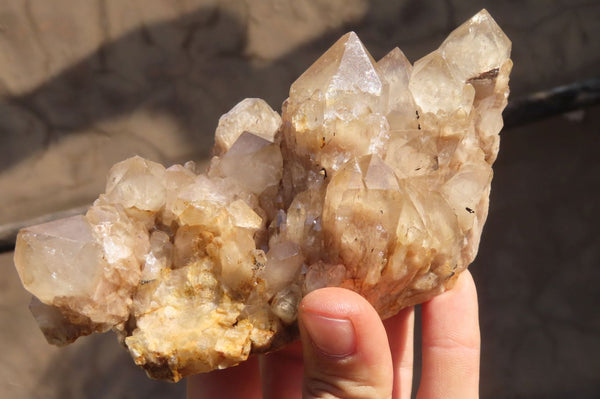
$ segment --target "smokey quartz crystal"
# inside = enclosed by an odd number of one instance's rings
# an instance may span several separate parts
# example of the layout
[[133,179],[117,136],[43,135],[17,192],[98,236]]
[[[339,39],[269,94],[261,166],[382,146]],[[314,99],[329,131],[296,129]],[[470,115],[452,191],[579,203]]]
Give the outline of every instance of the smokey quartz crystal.
[[135,361],[154,378],[175,381],[192,374],[228,367],[246,360],[250,354],[271,351],[293,340],[297,334],[296,314],[299,302],[306,293],[325,286],[342,286],[363,294],[384,318],[451,288],[458,275],[474,260],[487,213],[493,162],[498,152],[503,110],[507,103],[511,43],[485,9],[450,34],[436,51],[411,64],[397,47],[377,63],[352,31],[341,38],[293,83],[280,115],[260,99],[245,99],[220,119],[215,136],[215,154],[206,173],[198,173],[193,163],[168,167],[135,156],[115,165],[109,173],[106,190],[84,215],[22,229],[17,240],[14,260],[23,284],[36,298],[30,307],[49,342],[62,345],[88,333],[115,330]]

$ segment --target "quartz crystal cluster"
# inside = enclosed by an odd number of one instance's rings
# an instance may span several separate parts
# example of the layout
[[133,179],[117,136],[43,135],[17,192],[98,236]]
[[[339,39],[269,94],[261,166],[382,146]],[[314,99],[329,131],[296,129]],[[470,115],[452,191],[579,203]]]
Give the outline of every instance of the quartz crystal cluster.
[[273,350],[292,340],[297,332],[296,318],[298,303],[307,292],[326,286],[342,286],[364,295],[385,319],[406,306],[418,304],[451,287],[456,278],[475,257],[487,211],[493,163],[498,151],[503,109],[507,103],[511,43],[485,9],[450,34],[438,49],[412,65],[397,47],[376,63],[354,32],[343,36],[292,84],[281,116],[260,99],[245,99],[221,118],[216,131],[214,156],[206,173],[198,174],[193,163],[166,167],[139,157],[129,158],[110,169],[106,189],[86,214],[23,229],[18,237],[14,260],[24,285],[36,298],[30,307],[47,339],[53,344],[67,344],[82,335],[114,329],[138,365],[155,378],[176,381],[187,375],[235,365],[252,354]]

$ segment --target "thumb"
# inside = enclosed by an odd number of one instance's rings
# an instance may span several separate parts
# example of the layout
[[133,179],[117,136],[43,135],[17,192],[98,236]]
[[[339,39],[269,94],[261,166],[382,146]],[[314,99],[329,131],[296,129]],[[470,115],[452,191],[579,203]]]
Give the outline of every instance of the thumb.
[[303,398],[391,398],[393,379],[392,359],[385,329],[376,311],[365,299],[355,292],[340,288],[324,288],[309,293],[302,301],[299,308],[299,323],[303,349],[304,365]]

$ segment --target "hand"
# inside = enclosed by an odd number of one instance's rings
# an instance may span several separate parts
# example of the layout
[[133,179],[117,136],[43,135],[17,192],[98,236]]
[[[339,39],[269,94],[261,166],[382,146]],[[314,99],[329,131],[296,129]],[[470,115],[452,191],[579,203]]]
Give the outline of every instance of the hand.
[[[408,308],[382,323],[375,311],[366,300],[354,292],[339,288],[325,288],[310,293],[301,302],[299,312],[301,340],[285,349],[265,356],[253,357],[239,366],[188,378],[188,399],[215,398],[383,398],[410,399],[413,368],[414,309]],[[460,275],[454,288],[422,305],[422,376],[417,398],[455,398],[465,399],[478,397],[480,341],[476,289],[470,273],[466,271]]]

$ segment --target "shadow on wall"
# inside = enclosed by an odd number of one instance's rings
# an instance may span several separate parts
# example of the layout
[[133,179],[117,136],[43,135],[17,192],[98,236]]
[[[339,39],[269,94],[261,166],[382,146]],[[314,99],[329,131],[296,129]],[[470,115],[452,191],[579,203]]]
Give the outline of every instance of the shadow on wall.
[[[134,30],[114,41],[104,44],[93,53],[31,91],[19,96],[4,98],[1,106],[9,118],[1,123],[3,141],[12,149],[10,157],[0,160],[0,168],[7,168],[36,151],[71,134],[98,127],[102,121],[129,114],[142,107],[150,112],[167,114],[177,123],[179,130],[192,145],[207,146],[210,141],[210,132],[197,133],[194,128],[204,125],[197,120],[214,120],[223,111],[219,106],[225,103],[234,104],[243,91],[239,79],[245,79],[258,82],[263,79],[241,56],[245,43],[244,29],[235,18],[215,8],[199,10],[180,19],[167,21]],[[9,113],[14,104],[29,114],[25,122],[11,120]],[[23,138],[29,138],[32,142],[23,147]],[[219,61],[217,66],[212,61],[215,57]],[[28,129],[27,134],[18,131]],[[233,86],[236,90],[225,90]]]
[[[191,148],[200,149],[200,156],[208,156],[217,119],[244,97],[262,97],[276,109],[287,96],[287,88],[321,53],[350,28],[346,25],[333,28],[275,60],[269,61],[254,59],[244,54],[247,38],[247,23],[219,8],[202,8],[181,18],[142,26],[113,41],[104,44],[88,56],[37,87],[21,95],[0,99],[0,129],[5,155],[0,158],[0,170],[10,168],[22,160],[69,135],[89,131],[111,137],[123,132],[104,128],[103,122],[126,116],[141,110],[154,115],[165,115],[175,122],[175,131]],[[415,33],[414,29],[431,14],[433,6],[405,0],[392,7],[395,14],[387,16],[374,28],[373,19],[382,20],[375,5],[358,21],[354,21],[352,28],[357,31],[376,58],[381,57],[404,37],[404,41],[414,39],[416,35],[432,44],[457,25],[450,13],[426,24]]]

